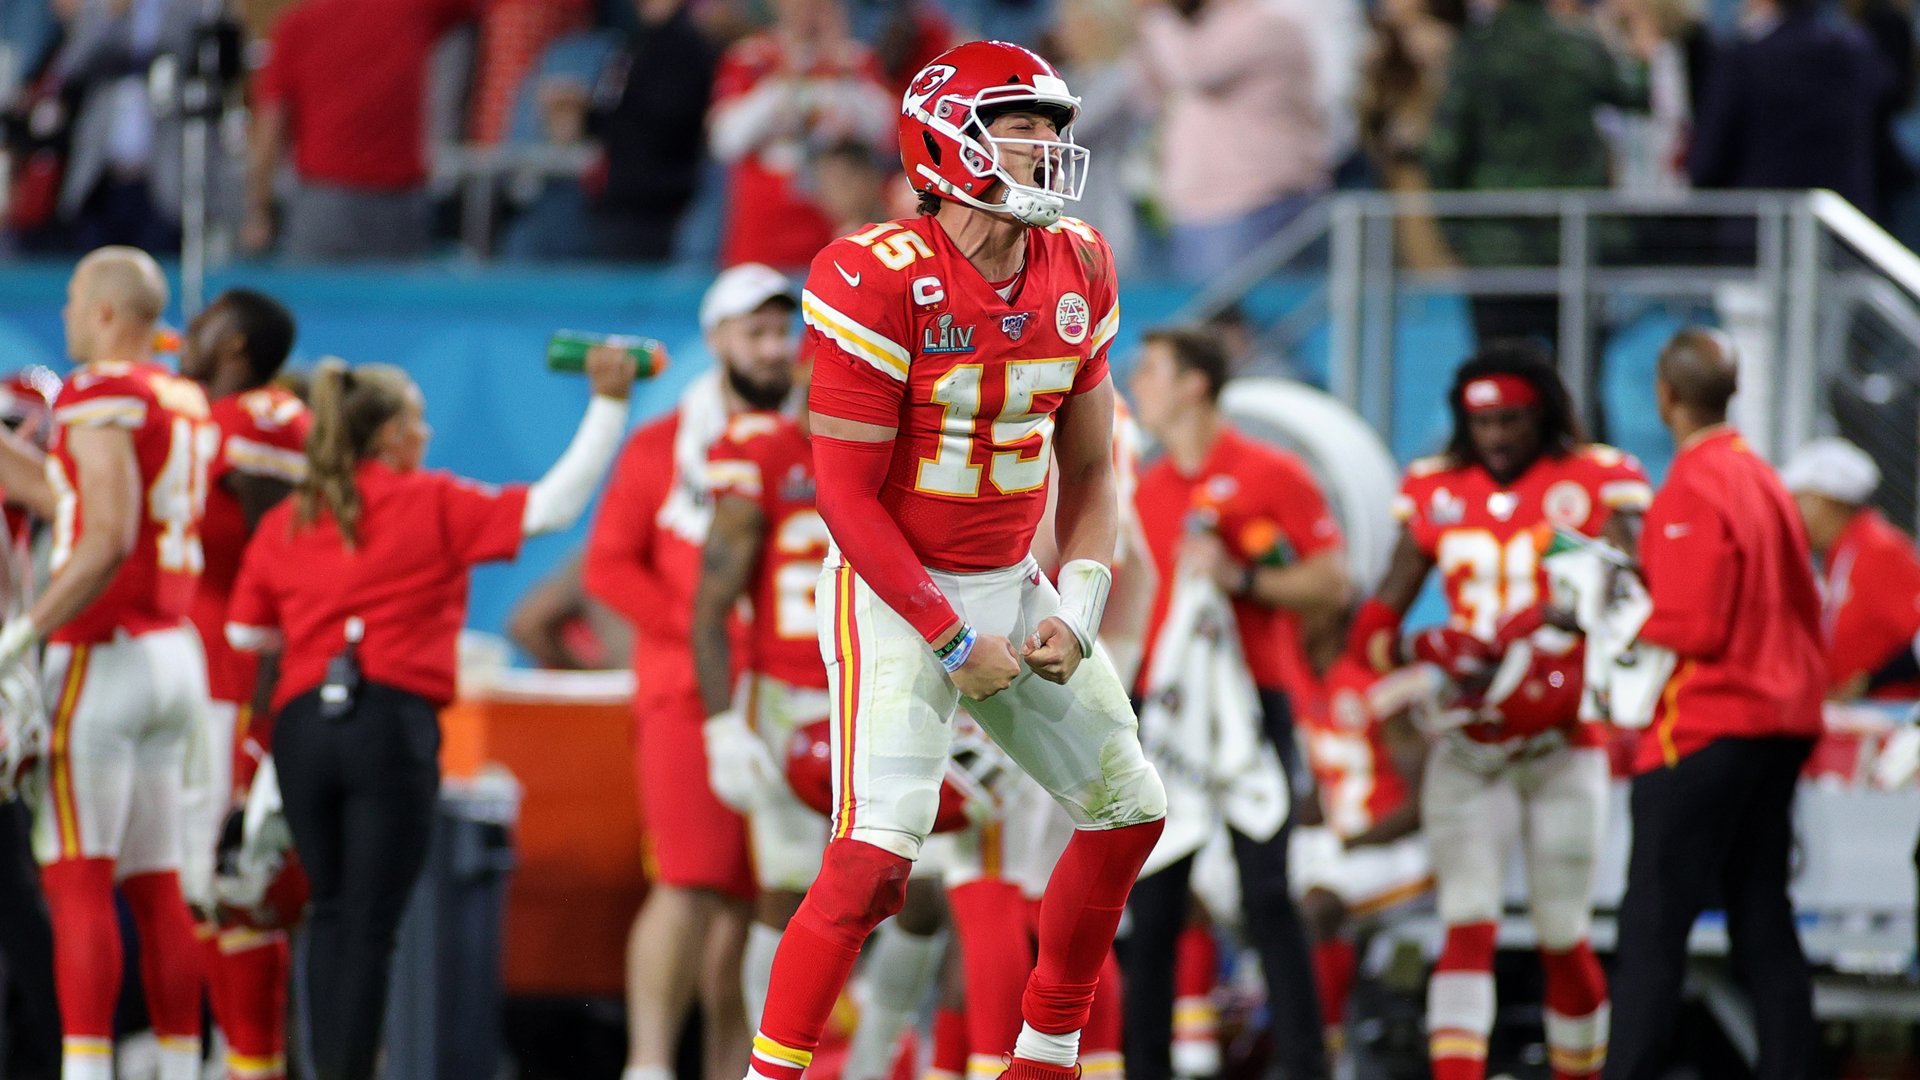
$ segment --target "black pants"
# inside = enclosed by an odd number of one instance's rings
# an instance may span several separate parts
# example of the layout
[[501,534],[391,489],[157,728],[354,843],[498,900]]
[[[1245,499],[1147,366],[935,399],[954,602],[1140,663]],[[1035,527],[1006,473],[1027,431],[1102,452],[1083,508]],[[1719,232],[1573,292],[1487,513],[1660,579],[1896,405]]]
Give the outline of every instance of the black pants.
[[0,802],[0,960],[4,960],[6,1016],[0,1022],[7,1024],[4,1040],[7,1061],[0,1063],[0,1072],[10,1077],[56,1077],[59,1071],[61,1040],[55,993],[51,924],[30,842],[30,812],[18,798]]
[[[1260,842],[1231,831],[1233,851],[1241,880],[1243,915],[1249,936],[1261,962],[1272,1020],[1276,1078],[1323,1078],[1328,1072],[1311,954],[1305,928],[1291,894],[1286,870],[1290,824],[1269,840]],[[1135,883],[1128,904],[1132,928],[1123,954],[1125,1054],[1129,1080],[1170,1080],[1175,942],[1188,920],[1192,863],[1191,856]],[[1289,709],[1282,693],[1261,691],[1266,730],[1291,775],[1298,771]]]
[[317,691],[297,698],[279,714],[274,733],[274,749],[287,819],[312,888],[306,958],[306,998],[316,1080],[368,1080],[372,1077],[387,1003],[389,973],[401,916],[426,862],[437,800],[439,731],[436,709],[422,697],[370,683],[362,688],[352,714],[333,721],[320,716]]
[[1635,777],[1630,791],[1633,834],[1627,889],[1620,912],[1617,963],[1611,986],[1613,1025],[1605,1078],[1651,1080],[1666,1075],[1667,1056],[1687,965],[1687,938],[1697,916],[1716,900],[1725,908],[1734,968],[1751,999],[1759,1041],[1758,1080],[1800,1078],[1810,1075],[1816,1050],[1810,974],[1799,940],[1787,891],[1792,837],[1791,808],[1798,775],[1812,749],[1809,739],[1723,739],[1661,770]]

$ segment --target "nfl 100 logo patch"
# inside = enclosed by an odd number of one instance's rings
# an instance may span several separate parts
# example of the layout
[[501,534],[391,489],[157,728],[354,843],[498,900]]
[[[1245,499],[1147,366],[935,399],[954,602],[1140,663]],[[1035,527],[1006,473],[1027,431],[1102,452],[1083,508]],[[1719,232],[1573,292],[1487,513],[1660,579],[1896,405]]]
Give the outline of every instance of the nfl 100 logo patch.
[[1031,312],[1023,312],[1002,316],[1000,323],[1001,332],[1011,341],[1017,341],[1021,339],[1032,316]]

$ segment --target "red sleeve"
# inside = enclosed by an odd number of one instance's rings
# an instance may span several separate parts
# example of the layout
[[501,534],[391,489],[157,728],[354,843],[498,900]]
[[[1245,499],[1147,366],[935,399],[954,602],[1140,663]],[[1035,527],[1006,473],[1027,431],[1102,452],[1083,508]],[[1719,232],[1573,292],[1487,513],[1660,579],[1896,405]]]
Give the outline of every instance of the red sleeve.
[[802,298],[802,315],[809,328],[808,345],[814,365],[808,406],[814,411],[843,419],[897,428],[905,396],[911,355],[904,343],[910,340],[904,306],[906,285],[897,271],[888,270],[872,252],[843,239],[830,244],[815,257]]
[[878,500],[892,461],[893,443],[857,442],[816,435],[812,439],[817,480],[817,508],[845,558],[878,597],[931,642],[955,625],[959,618],[925,570],[899,526]]
[[1682,658],[1712,660],[1723,650],[1731,634],[1740,572],[1740,553],[1721,517],[1708,501],[1685,485],[1670,481],[1651,503],[1642,534],[1640,555],[1654,610],[1639,634],[1641,639],[1670,649]]
[[1325,551],[1339,548],[1342,543],[1341,530],[1312,474],[1303,464],[1290,458],[1280,460],[1280,483],[1275,483],[1277,521],[1298,558],[1304,559]]
[[756,35],[740,41],[723,53],[717,66],[712,97],[712,108],[718,108],[730,99],[748,93],[764,77],[766,66],[766,44]]
[[631,437],[615,465],[587,541],[582,570],[583,584],[589,595],[613,608],[635,626],[647,625],[668,602],[653,570],[655,521],[671,480],[671,451],[657,446],[650,427]]
[[1910,639],[1920,632],[1920,561],[1911,548],[1887,546],[1875,549],[1869,566],[1855,566],[1852,577],[1855,581],[1873,583],[1865,591],[1870,600],[1874,622]]
[[517,555],[524,539],[524,517],[528,488],[522,484],[499,487],[445,474],[436,474],[440,524],[444,548],[455,560],[465,565],[512,559]]
[[714,502],[724,497],[742,498],[758,503],[764,502],[767,470],[761,454],[756,452],[765,442],[756,438],[755,422],[765,422],[766,418],[750,414],[734,419],[727,431],[709,450],[705,480],[707,489]]
[[230,624],[260,628],[279,628],[281,624],[277,601],[270,585],[272,571],[278,556],[278,549],[289,525],[289,515],[279,508],[266,515],[245,549],[240,570],[228,603],[227,620]]
[[304,7],[296,6],[283,14],[275,24],[269,42],[266,61],[255,78],[253,88],[258,105],[288,105],[293,89],[290,71],[294,61],[294,54],[303,35],[302,25],[307,21]]
[[1084,393],[1098,386],[1109,375],[1109,352],[1120,325],[1120,301],[1113,255],[1105,238],[1089,226],[1076,222],[1091,235],[1088,257],[1091,261],[1089,276],[1092,329],[1090,333],[1089,357],[1077,370],[1071,393]]
[[1410,472],[1403,481],[1401,488],[1392,505],[1392,513],[1421,552],[1430,558],[1434,557],[1439,537],[1428,515],[1428,503],[1431,493],[1425,479]]
[[209,472],[210,484],[220,484],[228,474],[237,473],[297,484],[306,477],[307,464],[304,449],[312,415],[296,397],[259,390],[215,403],[214,415],[222,434],[221,446]]

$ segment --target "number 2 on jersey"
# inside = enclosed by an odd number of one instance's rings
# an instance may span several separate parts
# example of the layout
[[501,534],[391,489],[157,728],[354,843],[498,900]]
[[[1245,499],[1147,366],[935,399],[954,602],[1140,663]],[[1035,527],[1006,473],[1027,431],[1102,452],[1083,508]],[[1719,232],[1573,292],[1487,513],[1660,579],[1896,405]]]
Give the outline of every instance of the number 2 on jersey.
[[[1034,410],[1037,396],[1071,391],[1079,358],[1010,361],[999,371],[1005,382],[1003,404],[996,419],[982,432],[983,385],[987,368],[981,364],[961,364],[939,377],[932,390],[932,401],[944,409],[935,456],[920,460],[915,488],[924,492],[959,497],[979,496],[982,466],[973,462],[973,446],[983,433],[994,448],[986,467],[991,484],[1003,495],[1039,489],[1047,479],[1054,419],[1051,413]],[[1021,446],[1037,433],[1038,446]]]

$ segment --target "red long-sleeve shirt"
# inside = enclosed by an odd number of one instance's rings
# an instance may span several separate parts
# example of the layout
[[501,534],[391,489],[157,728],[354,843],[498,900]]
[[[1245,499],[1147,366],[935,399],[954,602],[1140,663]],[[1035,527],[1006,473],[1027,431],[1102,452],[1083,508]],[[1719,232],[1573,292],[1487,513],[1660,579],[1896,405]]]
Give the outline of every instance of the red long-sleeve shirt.
[[675,529],[692,505],[672,506],[676,474],[674,445],[681,414],[676,410],[634,432],[615,464],[598,515],[589,535],[583,565],[583,583],[587,592],[625,617],[636,631],[633,663],[639,699],[649,700],[697,694],[691,643],[692,596],[699,577],[700,542],[693,538],[703,527],[687,522]]
[[[1829,688],[1836,691],[1863,676],[1873,676],[1913,645],[1916,634],[1920,634],[1920,558],[1911,539],[1873,509],[1858,510],[1828,552],[1824,565],[1825,624],[1829,650]],[[1871,698],[1910,699],[1920,692],[1920,682],[1903,679],[1872,689]]]
[[1718,739],[1818,735],[1825,670],[1817,592],[1805,532],[1789,496],[1773,472],[1733,429],[1723,426],[1702,431],[1683,445],[1647,514],[1639,553],[1654,608],[1639,638],[1675,651],[1679,662],[1660,699],[1649,738],[1642,738],[1635,765],[1637,773],[1668,765]]

